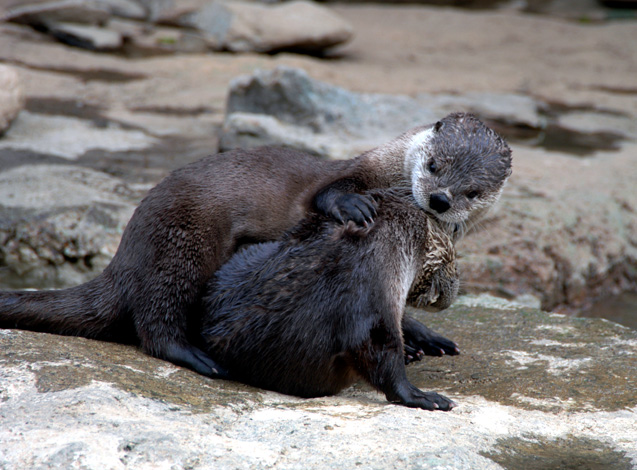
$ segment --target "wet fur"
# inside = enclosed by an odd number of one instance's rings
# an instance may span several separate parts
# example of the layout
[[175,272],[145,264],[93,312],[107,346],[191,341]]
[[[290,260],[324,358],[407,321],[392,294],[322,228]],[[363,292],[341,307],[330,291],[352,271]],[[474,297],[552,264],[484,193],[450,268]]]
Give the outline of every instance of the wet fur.
[[434,393],[425,394],[408,383],[405,374],[402,331],[405,301],[422,265],[427,275],[420,280],[421,297],[438,308],[444,308],[455,298],[458,288],[455,254],[450,238],[416,205],[412,195],[385,190],[372,193],[378,204],[378,215],[371,229],[361,228],[352,223],[341,225],[323,216],[311,217],[286,234],[281,241],[251,246],[234,256],[213,276],[204,299],[203,330],[207,352],[229,371],[232,378],[264,388],[304,397],[334,394],[361,377],[386,394],[390,401],[423,408],[449,410],[453,403]]

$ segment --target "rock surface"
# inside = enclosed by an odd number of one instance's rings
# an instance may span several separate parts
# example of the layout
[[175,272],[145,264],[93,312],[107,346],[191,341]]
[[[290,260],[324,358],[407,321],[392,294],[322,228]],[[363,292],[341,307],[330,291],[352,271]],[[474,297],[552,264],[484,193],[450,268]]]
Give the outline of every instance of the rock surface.
[[459,244],[461,275],[466,289],[476,291],[487,289],[511,296],[530,293],[541,299],[542,307],[548,310],[558,307],[583,305],[589,299],[611,292],[634,290],[637,282],[637,194],[634,183],[637,179],[637,162],[634,157],[637,145],[627,143],[621,151],[597,154],[594,158],[585,159],[526,148],[514,148],[514,172],[497,208],[482,224],[482,229],[468,236]]
[[47,24],[47,29],[50,34],[68,44],[91,50],[100,51],[107,51],[119,49],[123,45],[124,39],[119,32],[96,26],[65,22],[56,22]]
[[297,0],[273,5],[236,1],[231,2],[213,1],[208,3],[198,10],[182,18],[180,23],[196,28],[205,33],[210,47],[215,50],[237,52],[274,52],[284,50],[292,50],[316,53],[347,42],[353,34],[351,27],[341,18],[327,9],[312,2],[303,0]]
[[56,287],[78,284],[93,278],[103,270],[114,254],[124,227],[132,214],[134,206],[130,201],[134,192],[121,181],[105,174],[81,167],[58,165],[18,166],[0,173],[0,266],[0,283],[11,288],[24,288],[33,286]]
[[[110,174],[109,195],[122,180],[135,193],[130,203],[128,193],[105,196],[123,209],[170,170],[216,151],[230,81],[256,69],[274,69],[278,65],[305,69],[310,77],[361,94],[404,95],[415,101],[444,95],[454,106],[493,106],[492,92],[513,102],[534,134],[522,144],[514,140],[514,173],[499,210],[459,247],[468,289],[485,290],[513,297],[526,291],[543,298],[546,307],[563,300],[634,288],[634,143],[627,142],[637,120],[637,49],[625,46],[634,42],[635,21],[567,22],[508,10],[481,12],[419,6],[366,5],[328,7],[354,27],[356,34],[328,60],[283,53],[277,55],[213,53],[159,56],[153,48],[181,51],[180,27],[153,36],[138,24],[119,24],[121,34],[146,43],[148,55],[97,54],[50,41],[26,26],[0,23],[0,60],[18,70],[27,106],[0,144],[0,171],[23,168],[28,175],[38,175],[37,165],[78,166]],[[381,395],[357,386],[334,398],[302,400],[206,379],[149,358],[132,348],[71,338],[5,331],[0,338],[0,468],[187,468],[270,466],[279,468],[556,468],[570,461],[574,468],[635,468],[635,333],[604,322],[591,322],[523,310],[484,311],[481,308],[457,306],[442,316],[425,316],[429,325],[460,343],[462,356],[433,359],[409,367],[410,380],[454,397],[461,405],[450,413],[423,413],[387,404]],[[84,217],[71,206],[72,225],[59,224],[70,237],[50,240],[55,259],[44,251],[41,260],[57,259],[65,242],[72,247]],[[2,227],[25,227],[26,204],[10,208],[8,192],[0,197]],[[70,177],[49,171],[55,177],[42,185],[85,195],[86,188]],[[74,266],[79,260],[67,256],[57,273],[68,269],[67,286],[85,279]],[[113,237],[103,246],[111,256],[119,229],[99,229],[99,236]],[[618,130],[625,135],[604,147],[598,144]],[[509,112],[503,107],[492,116],[498,125]],[[163,1],[145,1],[158,16]],[[193,50],[203,51],[200,36],[191,37]],[[16,279],[1,279],[1,288],[17,287]],[[562,128],[551,135],[546,124],[552,119]],[[29,287],[44,287],[49,280],[33,279]],[[95,213],[104,214],[105,204],[94,202]],[[17,125],[29,132],[12,133]]]
[[357,93],[313,79],[302,69],[279,67],[274,70],[257,70],[253,74],[239,77],[231,82],[226,110],[227,114],[220,141],[220,149],[225,150],[241,147],[254,147],[262,145],[283,145],[303,150],[329,158],[349,158],[391,139],[417,125],[433,123],[441,116],[459,110],[473,112],[487,120],[511,127],[526,127],[537,130],[545,126],[539,111],[544,104],[528,96],[498,93],[471,93],[460,95],[436,94],[420,94],[416,98],[400,95]]
[[[354,35],[351,26],[331,10],[307,0],[298,0],[278,4],[232,1],[188,2],[185,6],[169,0],[46,0],[11,6],[4,13],[0,8],[0,19],[30,26],[44,32],[63,43],[88,50],[111,51],[132,50],[159,53],[203,51],[202,45],[214,51],[271,53],[286,50],[317,54],[346,42]],[[168,23],[181,27],[170,30],[156,26],[157,22]],[[128,26],[122,32],[122,18],[126,19]],[[177,47],[165,47],[176,43]]]
[[534,469],[557,468],[563,461],[581,465],[576,468],[637,469],[637,332],[602,320],[569,319],[483,297],[465,299],[445,314],[414,314],[461,344],[461,356],[428,359],[408,366],[409,379],[422,388],[444,392],[460,404],[450,412],[427,412],[389,404],[381,394],[359,384],[336,396],[306,400],[259,390],[231,382],[211,380],[146,356],[133,347],[51,335],[7,330],[0,331],[0,468],[69,468],[77,466],[88,469],[151,468],[373,468],[486,469],[519,468]]
[[322,156],[334,158],[348,158],[379,144],[405,131],[414,122],[434,122],[438,114],[417,104],[408,97],[373,94],[359,94],[312,79],[302,70],[285,67],[280,67],[272,71],[256,71],[253,75],[239,77],[231,82],[226,110],[227,114],[220,140],[220,150],[226,150],[239,147],[254,147],[262,145],[282,145],[294,147]]
[[116,124],[105,126],[96,125],[88,120],[65,116],[53,116],[24,111],[19,118],[0,142],[0,149],[4,148],[28,150],[51,155],[70,160],[76,160],[90,150],[99,149],[111,151],[135,149],[144,149],[149,147],[156,141],[150,136],[137,130],[125,129]]
[[5,132],[23,108],[24,104],[24,94],[18,73],[14,68],[0,64],[0,136]]

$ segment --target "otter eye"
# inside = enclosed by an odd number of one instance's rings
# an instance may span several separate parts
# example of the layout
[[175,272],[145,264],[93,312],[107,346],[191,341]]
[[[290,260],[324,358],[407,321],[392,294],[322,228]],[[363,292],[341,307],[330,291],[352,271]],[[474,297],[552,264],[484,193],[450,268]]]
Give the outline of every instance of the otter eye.
[[479,196],[479,192],[475,190],[472,190],[466,194],[466,197],[469,199],[473,199]]
[[430,160],[427,165],[427,168],[430,173],[435,173],[437,169],[435,162],[432,160]]

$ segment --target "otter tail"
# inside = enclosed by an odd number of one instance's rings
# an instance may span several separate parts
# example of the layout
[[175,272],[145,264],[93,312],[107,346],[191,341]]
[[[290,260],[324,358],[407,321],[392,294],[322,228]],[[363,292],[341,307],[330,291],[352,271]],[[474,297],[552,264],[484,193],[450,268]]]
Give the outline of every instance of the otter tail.
[[72,336],[81,336],[89,338],[122,342],[132,342],[135,338],[123,338],[124,335],[135,331],[133,326],[127,327],[123,325],[127,320],[121,310],[113,287],[103,273],[95,279],[79,286],[61,290],[0,292],[0,328],[23,329]]

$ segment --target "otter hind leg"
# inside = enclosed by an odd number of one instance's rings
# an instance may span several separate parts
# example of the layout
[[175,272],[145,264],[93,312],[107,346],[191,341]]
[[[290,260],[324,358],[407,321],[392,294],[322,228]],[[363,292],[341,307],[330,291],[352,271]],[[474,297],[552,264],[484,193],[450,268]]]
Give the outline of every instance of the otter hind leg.
[[137,286],[137,290],[146,294],[134,296],[131,308],[137,333],[144,351],[152,356],[192,370],[205,376],[223,378],[227,376],[227,372],[203,351],[197,347],[198,343],[192,333],[200,324],[200,312],[196,299],[202,283],[184,277],[180,278],[175,275],[165,275],[174,282],[168,282],[162,277],[149,289],[147,285]]

